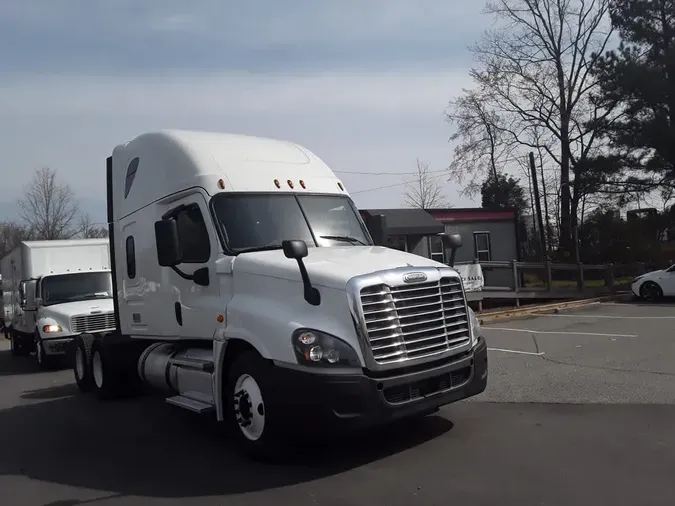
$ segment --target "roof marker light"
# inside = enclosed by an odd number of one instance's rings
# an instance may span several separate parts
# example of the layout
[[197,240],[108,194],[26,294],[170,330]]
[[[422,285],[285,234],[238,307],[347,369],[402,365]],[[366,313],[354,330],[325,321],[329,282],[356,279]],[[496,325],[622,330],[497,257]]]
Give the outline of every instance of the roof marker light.
[[337,185],[341,191],[344,191],[344,188],[341,182],[337,182]]
[[277,188],[280,188],[280,183],[278,179],[276,179],[275,178],[274,183]]
[[223,179],[219,179],[217,183],[217,184],[220,189],[224,189],[225,187],[225,183]]
[[306,186],[304,181],[302,180],[299,181],[301,187],[304,189],[306,189]]
[[287,181],[288,186],[292,189],[294,188],[294,184],[293,183],[290,179],[288,180]]

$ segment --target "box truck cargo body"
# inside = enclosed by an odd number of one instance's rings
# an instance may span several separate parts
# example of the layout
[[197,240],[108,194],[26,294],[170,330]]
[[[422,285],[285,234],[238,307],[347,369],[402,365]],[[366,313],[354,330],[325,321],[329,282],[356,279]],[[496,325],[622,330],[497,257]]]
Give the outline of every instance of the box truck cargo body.
[[12,350],[15,355],[27,355],[34,351],[39,365],[46,366],[53,357],[65,354],[73,337],[79,333],[114,329],[115,321],[113,310],[109,248],[107,239],[82,239],[75,240],[23,241],[0,261],[4,305],[5,331],[12,342]]
[[[116,331],[99,334],[83,333],[74,339],[74,376],[82,392],[94,392],[102,399],[136,394],[144,383],[165,394],[167,403],[199,413],[211,413],[231,429],[236,441],[246,450],[260,456],[273,451],[296,430],[304,437],[328,433],[323,424],[345,428],[370,427],[404,417],[423,416],[446,404],[482,393],[487,383],[487,350],[479,323],[467,304],[460,275],[450,266],[420,256],[383,247],[387,231],[381,216],[366,226],[344,185],[324,162],[307,149],[290,142],[237,135],[173,130],[143,134],[115,148],[107,161],[107,200]],[[458,236],[442,236],[443,242],[453,253],[462,243]]]

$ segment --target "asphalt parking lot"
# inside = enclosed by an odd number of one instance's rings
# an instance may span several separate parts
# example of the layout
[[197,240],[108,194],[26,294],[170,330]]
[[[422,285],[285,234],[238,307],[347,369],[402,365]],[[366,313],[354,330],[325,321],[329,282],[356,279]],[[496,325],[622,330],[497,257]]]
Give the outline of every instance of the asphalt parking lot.
[[617,304],[603,304],[563,313],[489,324],[484,330],[490,349],[490,377],[488,390],[479,397],[444,408],[439,414],[349,440],[334,440],[331,435],[312,430],[298,445],[317,448],[284,465],[253,464],[235,455],[214,424],[147,397],[104,404],[78,394],[70,370],[37,373],[31,359],[11,358],[6,341],[0,341],[0,505],[16,506],[125,505],[386,505],[443,505],[454,503],[473,505],[673,505],[675,487],[675,304]]

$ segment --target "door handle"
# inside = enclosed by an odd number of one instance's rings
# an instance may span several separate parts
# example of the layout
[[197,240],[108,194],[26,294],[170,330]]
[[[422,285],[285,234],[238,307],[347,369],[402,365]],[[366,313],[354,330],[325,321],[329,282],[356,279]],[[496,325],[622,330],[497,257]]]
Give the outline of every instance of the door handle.
[[176,320],[180,327],[181,325],[182,327],[182,306],[180,302],[175,302],[174,307]]

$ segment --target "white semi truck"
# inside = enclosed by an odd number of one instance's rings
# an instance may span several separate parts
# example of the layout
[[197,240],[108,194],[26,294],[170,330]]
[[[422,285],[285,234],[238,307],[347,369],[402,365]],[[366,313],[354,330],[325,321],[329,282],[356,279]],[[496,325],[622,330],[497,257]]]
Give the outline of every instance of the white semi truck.
[[[324,426],[366,428],[404,417],[426,415],[447,404],[479,394],[487,387],[487,350],[478,321],[467,304],[459,274],[452,268],[426,258],[376,245],[386,240],[384,217],[376,217],[367,228],[343,184],[318,157],[306,149],[290,142],[230,134],[170,130],[143,134],[115,148],[107,161],[107,196],[116,332],[79,335],[74,341],[74,374],[81,391],[94,392],[102,399],[135,394],[144,383],[163,393],[168,403],[198,413],[211,413],[230,428],[239,444],[254,455],[264,455],[293,434],[315,439]],[[453,255],[462,238],[443,236]]]
[[113,331],[115,325],[108,239],[82,239],[73,240],[23,241],[0,261],[2,279],[4,326],[5,335],[11,340],[12,353],[17,356],[27,356],[34,352],[39,366],[46,369],[54,359],[65,355],[74,336],[84,332]]

